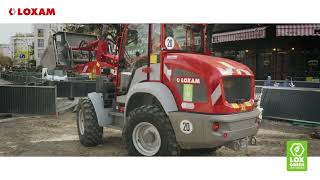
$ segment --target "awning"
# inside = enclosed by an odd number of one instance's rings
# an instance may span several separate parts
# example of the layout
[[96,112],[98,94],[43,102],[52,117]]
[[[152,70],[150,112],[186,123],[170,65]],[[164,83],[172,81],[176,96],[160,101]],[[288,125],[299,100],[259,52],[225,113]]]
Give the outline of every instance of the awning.
[[277,25],[276,28],[276,36],[320,36],[320,24],[295,24],[291,25]]
[[247,29],[221,33],[217,33],[212,35],[212,43],[218,43],[236,41],[249,40],[254,39],[258,39],[265,38],[266,36],[266,28],[268,27],[259,27],[257,28]]

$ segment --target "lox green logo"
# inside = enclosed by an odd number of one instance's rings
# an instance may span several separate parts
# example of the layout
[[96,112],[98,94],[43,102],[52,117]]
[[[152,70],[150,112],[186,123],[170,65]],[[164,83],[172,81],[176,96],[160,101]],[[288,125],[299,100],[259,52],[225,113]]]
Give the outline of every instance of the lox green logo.
[[307,141],[288,141],[287,144],[286,148],[287,158],[287,170],[290,171],[307,171],[307,152],[308,150]]

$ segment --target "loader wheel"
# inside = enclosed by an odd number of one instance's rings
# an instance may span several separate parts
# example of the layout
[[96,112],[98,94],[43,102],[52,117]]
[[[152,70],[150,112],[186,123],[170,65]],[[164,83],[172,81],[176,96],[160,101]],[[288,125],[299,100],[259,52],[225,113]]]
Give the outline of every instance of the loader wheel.
[[103,131],[103,127],[100,127],[98,123],[95,111],[93,105],[90,100],[91,99],[85,98],[84,99],[80,99],[79,103],[79,107],[77,113],[77,125],[78,133],[80,141],[81,144],[87,147],[95,146],[101,143],[102,141]]
[[180,150],[177,144],[174,132],[168,117],[159,106],[150,105],[146,105],[135,109],[130,113],[124,128],[123,134],[123,138],[127,147],[128,153],[129,155],[136,156],[176,156],[180,154]]

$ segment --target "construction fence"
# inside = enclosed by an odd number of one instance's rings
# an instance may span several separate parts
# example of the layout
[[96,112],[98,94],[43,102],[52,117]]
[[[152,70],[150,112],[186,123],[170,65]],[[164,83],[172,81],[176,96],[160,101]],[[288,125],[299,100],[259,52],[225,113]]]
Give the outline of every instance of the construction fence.
[[96,86],[96,81],[92,80],[83,80],[80,78],[75,77],[75,78],[71,77],[68,81],[50,81],[43,79],[41,79],[41,73],[31,72],[16,72],[12,73],[0,73],[0,78],[15,84],[18,85],[39,86],[55,86],[57,90],[57,97],[83,97],[87,96],[87,94],[91,92],[95,92]]
[[[256,80],[255,83],[256,86],[274,86],[276,84],[280,87],[288,87],[290,82],[291,81],[281,80],[272,80],[269,82],[266,80]],[[295,81],[291,82],[293,83],[295,87],[312,88],[320,88],[320,82],[316,82],[302,81]]]
[[258,95],[259,89],[261,90],[260,97],[261,97],[260,106],[264,109],[262,114],[264,119],[270,119],[285,120],[293,122],[309,123],[312,124],[320,125],[320,112],[318,104],[320,101],[320,88],[306,88],[266,87],[257,87],[256,91]]
[[0,113],[28,114],[52,115],[56,114],[56,87],[52,86],[36,86],[14,85],[0,85]]
[[[8,81],[24,84],[22,85],[0,85],[0,113],[38,114],[51,114],[56,112],[56,97],[86,97],[88,93],[96,91],[96,81],[71,79],[70,81],[48,81],[38,78],[39,74],[32,75],[32,72],[28,75],[22,74],[5,74],[1,73],[0,77]],[[320,100],[320,83],[306,82],[301,82],[295,81],[294,83],[296,87],[290,87],[258,86],[266,83],[263,81],[256,81],[256,99],[260,99],[260,105],[263,109],[263,119],[276,119],[300,122],[305,122],[320,125],[320,113],[318,103]],[[276,81],[280,84],[286,82]]]

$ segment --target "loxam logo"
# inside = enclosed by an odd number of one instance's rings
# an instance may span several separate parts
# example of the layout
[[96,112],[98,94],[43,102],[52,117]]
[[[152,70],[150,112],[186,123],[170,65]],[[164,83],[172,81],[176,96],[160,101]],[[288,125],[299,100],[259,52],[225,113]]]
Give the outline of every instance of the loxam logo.
[[9,13],[12,17],[13,15],[24,16],[54,16],[55,14],[55,8],[11,8],[9,9]]

